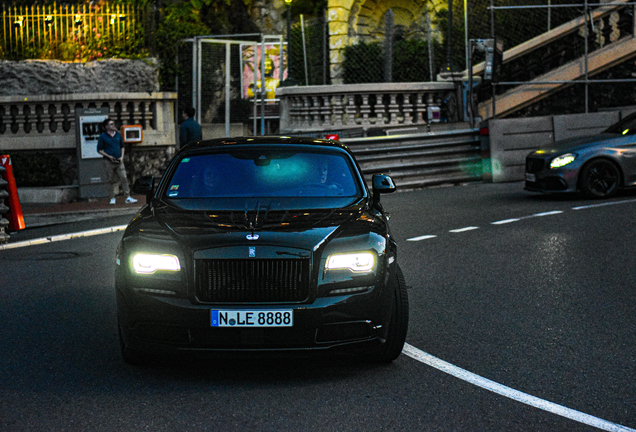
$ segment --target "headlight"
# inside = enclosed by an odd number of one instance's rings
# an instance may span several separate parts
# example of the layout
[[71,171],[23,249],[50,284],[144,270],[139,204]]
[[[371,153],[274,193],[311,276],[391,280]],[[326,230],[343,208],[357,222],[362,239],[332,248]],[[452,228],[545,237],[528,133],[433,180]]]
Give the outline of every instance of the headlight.
[[562,155],[555,158],[550,162],[550,168],[553,169],[565,166],[565,165],[569,164],[574,161],[577,157],[577,155],[573,153],[568,153],[563,155]]
[[136,253],[132,259],[132,267],[135,272],[139,274],[152,274],[158,271],[180,271],[180,266],[178,258],[174,255],[162,254]]
[[375,255],[370,252],[356,252],[358,253],[335,254],[328,257],[326,265],[326,270],[348,269],[354,272],[369,272],[373,270],[375,266]]

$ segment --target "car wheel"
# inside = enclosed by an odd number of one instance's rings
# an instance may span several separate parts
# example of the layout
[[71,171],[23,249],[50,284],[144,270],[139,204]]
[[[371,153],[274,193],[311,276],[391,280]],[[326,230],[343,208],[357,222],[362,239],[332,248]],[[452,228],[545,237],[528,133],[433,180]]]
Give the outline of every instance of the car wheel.
[[594,198],[606,198],[616,194],[619,188],[621,175],[619,167],[612,161],[605,159],[598,159],[591,162],[584,167],[580,175],[580,189],[587,197]]
[[402,351],[407,334],[409,317],[409,308],[408,295],[405,280],[402,272],[399,266],[397,266],[393,284],[394,290],[394,298],[391,316],[385,342],[372,356],[373,361],[384,363],[389,363],[396,359]]
[[140,366],[144,365],[148,363],[148,357],[143,353],[133,349],[126,345],[125,341],[122,334],[121,326],[118,322],[118,330],[120,347],[122,356],[125,362],[131,365],[136,366]]

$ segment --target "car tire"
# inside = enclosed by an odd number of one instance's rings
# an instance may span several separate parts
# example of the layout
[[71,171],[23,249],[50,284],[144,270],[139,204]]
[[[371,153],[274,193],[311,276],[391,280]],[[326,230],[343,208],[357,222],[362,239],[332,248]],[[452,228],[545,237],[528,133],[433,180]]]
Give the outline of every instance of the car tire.
[[613,162],[607,159],[596,159],[585,165],[581,172],[579,179],[580,189],[583,194],[590,198],[607,198],[616,194],[620,186],[621,178],[620,168]]
[[404,345],[408,329],[409,313],[409,306],[407,288],[403,274],[399,266],[397,267],[392,285],[394,292],[394,299],[392,307],[392,311],[385,342],[372,356],[372,360],[379,363],[389,363],[396,359],[401,353]]
[[139,351],[133,349],[125,343],[122,332],[121,328],[121,324],[118,323],[118,328],[119,340],[121,352],[123,359],[127,364],[135,366],[142,366],[147,364],[149,360],[147,355]]

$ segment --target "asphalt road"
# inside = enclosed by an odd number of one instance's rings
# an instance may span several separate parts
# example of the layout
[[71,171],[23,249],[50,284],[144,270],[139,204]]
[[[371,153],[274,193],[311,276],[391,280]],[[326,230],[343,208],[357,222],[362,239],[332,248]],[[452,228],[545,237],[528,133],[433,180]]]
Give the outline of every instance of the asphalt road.
[[[118,232],[0,251],[0,431],[89,431],[262,430],[379,431],[402,430],[460,431],[571,431],[636,429],[636,268],[632,245],[636,244],[636,193],[628,193],[608,201],[586,201],[574,196],[560,197],[527,194],[519,183],[506,184],[482,184],[399,193],[383,197],[399,247],[399,261],[410,287],[411,318],[406,352],[390,365],[361,364],[344,358],[161,362],[145,368],[130,367],[121,360],[118,346],[113,275],[115,247],[122,233]],[[126,224],[127,218],[113,218],[30,230],[19,235],[24,239]]]

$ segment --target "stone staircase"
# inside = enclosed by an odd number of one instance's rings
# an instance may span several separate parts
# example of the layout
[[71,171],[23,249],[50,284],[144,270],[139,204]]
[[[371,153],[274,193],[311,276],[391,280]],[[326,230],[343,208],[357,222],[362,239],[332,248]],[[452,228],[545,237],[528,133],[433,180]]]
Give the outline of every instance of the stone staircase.
[[[478,104],[478,113],[484,119],[507,116],[557,92],[579,80],[595,75],[636,56],[636,26],[634,10],[625,0],[620,0],[595,8],[590,14],[593,25],[588,27],[589,50],[586,63],[585,55],[570,61],[509,90],[495,97],[494,111],[492,98]],[[503,67],[525,56],[572,36],[584,38],[586,19],[582,16],[534,38],[503,53]],[[484,64],[480,63],[473,68],[473,75],[483,74]],[[501,80],[506,81],[505,75]]]

